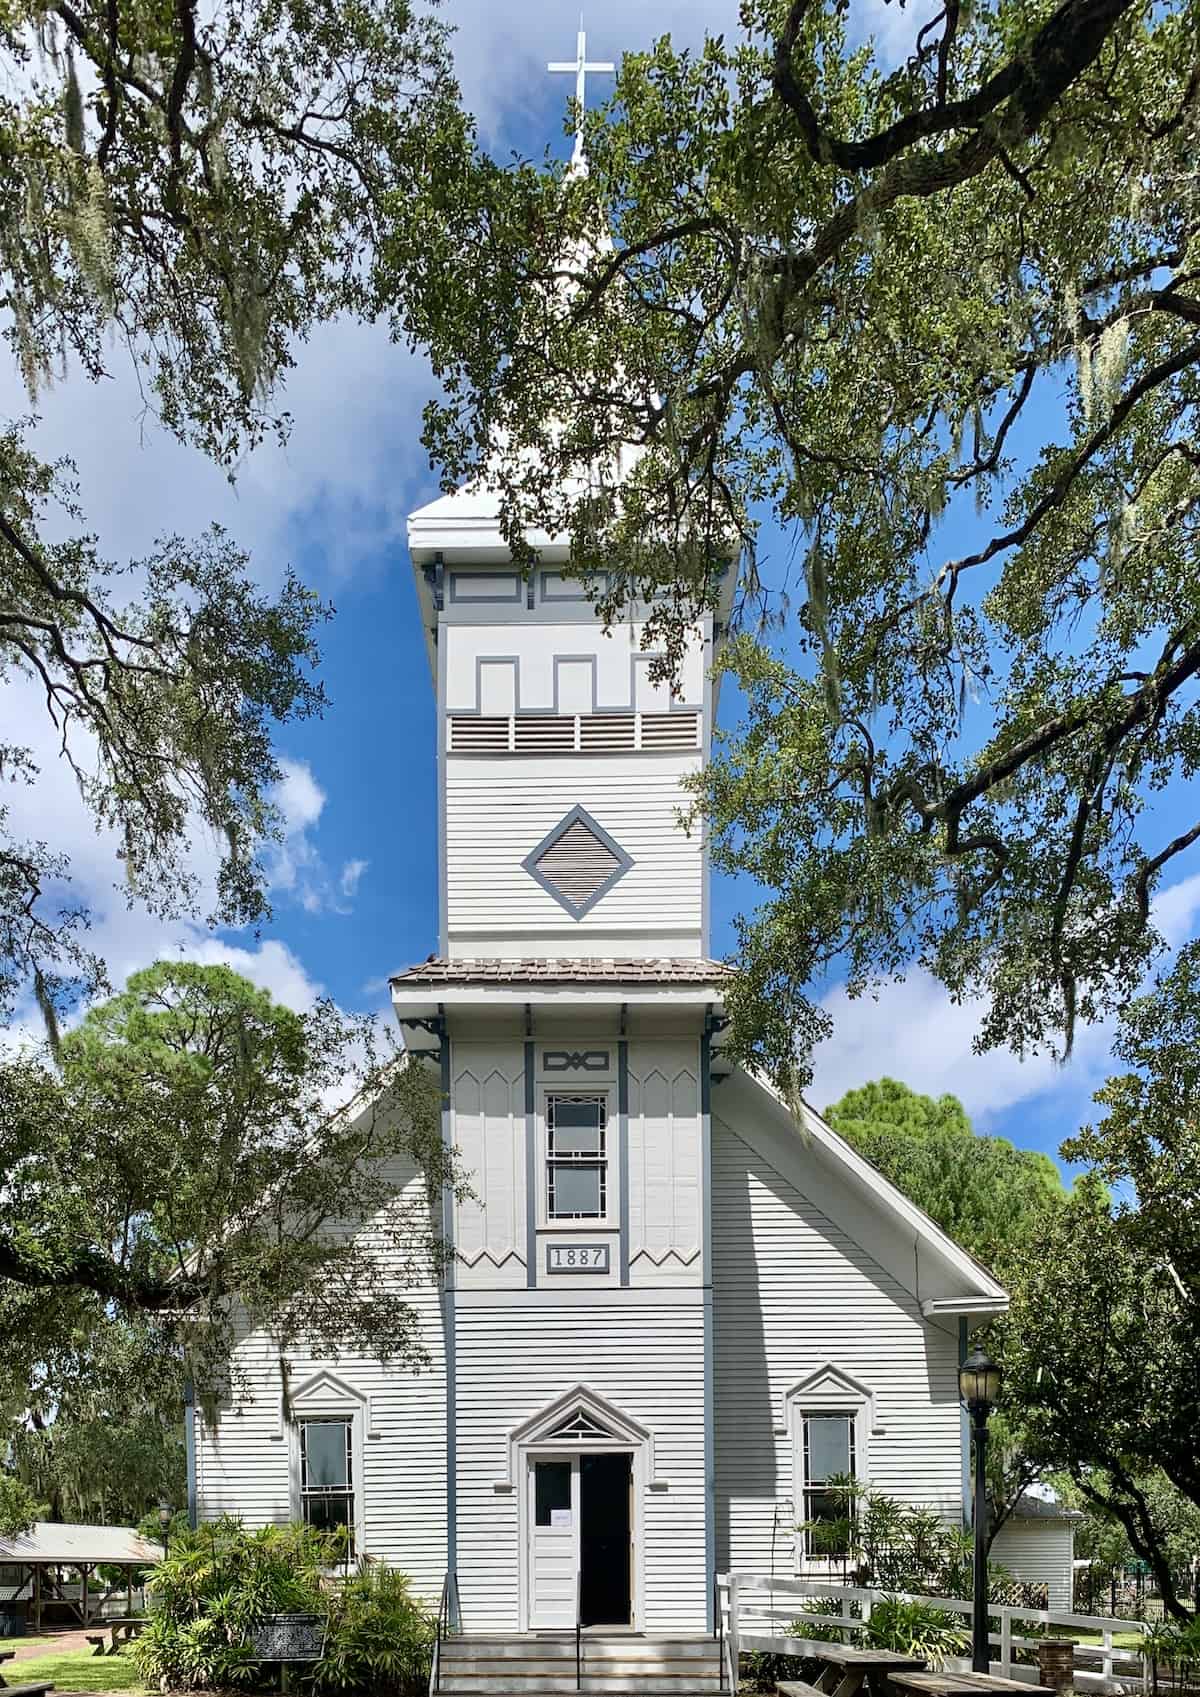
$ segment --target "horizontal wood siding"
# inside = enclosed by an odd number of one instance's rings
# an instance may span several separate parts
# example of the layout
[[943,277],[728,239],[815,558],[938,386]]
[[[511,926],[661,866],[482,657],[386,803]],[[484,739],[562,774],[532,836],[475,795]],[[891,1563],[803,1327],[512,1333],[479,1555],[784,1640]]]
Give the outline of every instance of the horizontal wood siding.
[[[356,1463],[356,1487],[362,1491],[365,1553],[386,1559],[410,1575],[419,1594],[436,1603],[446,1568],[445,1355],[438,1293],[431,1282],[406,1292],[418,1316],[420,1336],[430,1359],[419,1369],[346,1354],[335,1361],[296,1350],[288,1352],[288,1384],[293,1395],[317,1374],[330,1373],[360,1399],[369,1398],[370,1434],[364,1400],[361,1450]],[[284,1523],[292,1519],[291,1480],[294,1433],[283,1423],[279,1351],[261,1331],[247,1331],[236,1344],[234,1364],[236,1393],[231,1405],[220,1407],[216,1423],[197,1417],[197,1498],[201,1522],[226,1514],[240,1516],[249,1526]],[[421,1181],[397,1162],[396,1186],[403,1196],[421,1194]],[[399,1265],[401,1259],[380,1241],[375,1252]],[[347,1396],[346,1412],[356,1405]],[[400,1290],[408,1280],[397,1277]]]
[[1074,1523],[1068,1520],[1029,1519],[1009,1519],[998,1532],[991,1546],[991,1559],[1005,1568],[1020,1582],[1047,1586],[1048,1606],[1068,1612],[1073,1609],[1073,1579]]
[[[688,801],[678,780],[697,765],[698,756],[646,754],[552,761],[514,756],[502,762],[458,761],[446,774],[446,835],[448,926],[451,933],[527,932],[531,937],[545,931],[679,930],[699,933],[701,918],[702,858],[700,832],[684,833],[676,818]],[[521,864],[577,803],[582,806],[633,860],[633,865],[581,919],[575,920]]]
[[873,1390],[878,1428],[870,1437],[870,1482],[881,1491],[931,1506],[951,1520],[959,1513],[961,1463],[955,1337],[923,1321],[918,1300],[873,1261],[866,1248],[850,1240],[803,1188],[804,1145],[797,1136],[793,1173],[785,1177],[755,1151],[751,1125],[741,1135],[713,1115],[713,1236],[717,1567],[792,1572],[795,1510],[791,1435],[783,1426],[787,1391],[828,1361]]
[[465,1630],[516,1631],[519,1621],[519,1478],[510,1492],[495,1489],[508,1475],[508,1434],[578,1383],[586,1385],[654,1435],[656,1473],[667,1489],[645,1492],[646,1629],[703,1628],[705,1618],[703,1400],[703,1337],[701,1301],[664,1305],[631,1294],[628,1301],[601,1307],[577,1303],[522,1311],[464,1304],[457,1312],[458,1467],[458,1569]]

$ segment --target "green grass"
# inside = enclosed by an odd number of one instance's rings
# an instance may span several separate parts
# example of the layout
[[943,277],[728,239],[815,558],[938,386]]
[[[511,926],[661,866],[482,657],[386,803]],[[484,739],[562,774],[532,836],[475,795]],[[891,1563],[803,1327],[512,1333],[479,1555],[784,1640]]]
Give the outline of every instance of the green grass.
[[124,1655],[97,1657],[89,1649],[15,1660],[2,1665],[10,1685],[51,1682],[58,1691],[68,1692],[141,1693],[144,1688],[132,1661]]
[[[1138,1649],[1142,1640],[1142,1629],[1115,1633],[1112,1640],[1114,1648]],[[1081,1644],[1098,1645],[1103,1641],[1099,1632],[1069,1630],[1064,1628],[1064,1635],[1076,1637]]]

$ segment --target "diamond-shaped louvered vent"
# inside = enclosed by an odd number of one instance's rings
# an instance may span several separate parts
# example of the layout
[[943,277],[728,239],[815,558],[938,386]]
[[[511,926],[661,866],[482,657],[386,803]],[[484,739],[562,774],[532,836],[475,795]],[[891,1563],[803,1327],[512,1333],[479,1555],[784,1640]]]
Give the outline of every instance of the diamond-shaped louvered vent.
[[523,866],[573,918],[579,919],[606,894],[634,863],[614,840],[582,807],[576,806],[523,861]]

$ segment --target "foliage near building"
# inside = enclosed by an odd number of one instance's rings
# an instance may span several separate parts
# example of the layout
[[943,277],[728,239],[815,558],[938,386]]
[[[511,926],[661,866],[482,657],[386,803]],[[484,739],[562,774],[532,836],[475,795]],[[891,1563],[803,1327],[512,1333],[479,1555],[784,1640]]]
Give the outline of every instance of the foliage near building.
[[[448,388],[428,438],[453,479],[482,470],[502,486],[504,529],[519,553],[527,530],[571,533],[577,570],[595,569],[614,618],[634,594],[653,592],[648,643],[673,658],[697,609],[716,606],[727,560],[745,550],[744,631],[726,657],[748,701],[747,720],[699,783],[717,869],[754,878],[768,894],[740,928],[742,973],[732,995],[734,1051],[801,1089],[828,1019],[812,988],[834,961],[854,994],[919,963],[957,999],[981,998],[981,1043],[1068,1051],[1077,1025],[1109,1015],[1133,994],[1158,943],[1150,906],[1163,876],[1200,837],[1200,823],[1165,825],[1153,797],[1197,760],[1200,293],[1195,165],[1197,0],[1011,0],[902,18],[889,61],[850,40],[858,11],[829,0],[746,0],[742,33],[684,52],[667,39],[623,61],[612,101],[586,121],[588,176],[479,162],[457,206],[462,262],[422,300],[419,320]],[[755,576],[756,522],[766,516],[784,527],[783,589]],[[755,640],[759,613],[779,648]]]
[[[377,1359],[413,1364],[425,1360],[416,1312],[402,1292],[440,1265],[441,1244],[431,1200],[452,1177],[451,1159],[442,1146],[435,1088],[417,1066],[394,1054],[369,1019],[345,1016],[328,1001],[294,1014],[226,967],[175,962],[136,972],[122,995],[95,1007],[62,1042],[59,1070],[32,1059],[0,1070],[0,1164],[8,1175],[0,1204],[0,1323],[11,1344],[4,1367],[16,1393],[23,1373],[41,1402],[60,1396],[68,1420],[122,1397],[122,1372],[142,1374],[145,1402],[177,1420],[185,1373],[209,1399],[227,1383],[230,1340],[237,1323],[264,1326],[283,1355],[301,1334],[314,1349],[359,1348]],[[340,1230],[343,1221],[370,1222],[370,1232]],[[138,1398],[123,1404],[136,1421]]]
[[224,1519],[178,1537],[148,1583],[154,1601],[147,1627],[129,1651],[147,1684],[178,1690],[256,1688],[271,1678],[254,1640],[257,1629],[274,1614],[317,1614],[323,1623],[323,1654],[306,1670],[315,1691],[352,1694],[376,1692],[398,1697],[421,1690],[427,1678],[434,1623],[428,1611],[412,1597],[406,1576],[378,1562],[348,1569],[345,1537],[298,1525],[245,1529],[238,1520]]
[[[279,390],[301,340],[338,313],[370,318],[389,305],[402,324],[406,275],[424,268],[434,239],[429,207],[456,174],[469,133],[451,74],[445,28],[403,0],[368,0],[358,5],[238,0],[207,13],[192,0],[78,0],[48,7],[16,0],[0,16],[0,301],[13,378],[35,411],[41,391],[64,370],[100,382],[120,359],[132,361],[147,408],[166,429],[230,467],[267,432],[287,433]],[[99,829],[115,833],[128,893],[158,912],[199,911],[236,925],[266,916],[260,848],[281,826],[269,792],[279,772],[271,741],[277,724],[321,709],[315,633],[328,611],[290,574],[274,596],[256,590],[246,557],[223,533],[163,538],[143,561],[112,561],[80,510],[71,463],[42,464],[22,423],[0,430],[0,679],[25,679]],[[32,990],[48,1016],[104,982],[103,965],[87,943],[85,913],[64,889],[71,867],[53,843],[20,834],[0,808],[0,1012]],[[5,779],[36,786],[39,767],[24,737],[8,732],[0,749]],[[215,896],[194,876],[188,834],[201,822],[218,850]]]

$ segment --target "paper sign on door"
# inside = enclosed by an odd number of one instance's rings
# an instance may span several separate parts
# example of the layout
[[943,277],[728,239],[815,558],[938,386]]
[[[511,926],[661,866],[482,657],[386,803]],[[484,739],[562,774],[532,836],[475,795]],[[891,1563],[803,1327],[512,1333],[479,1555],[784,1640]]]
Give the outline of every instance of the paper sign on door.
[[572,1529],[572,1513],[571,1509],[556,1508],[551,1510],[550,1523],[552,1529],[567,1530]]

